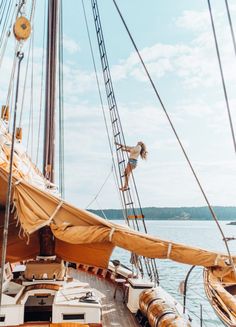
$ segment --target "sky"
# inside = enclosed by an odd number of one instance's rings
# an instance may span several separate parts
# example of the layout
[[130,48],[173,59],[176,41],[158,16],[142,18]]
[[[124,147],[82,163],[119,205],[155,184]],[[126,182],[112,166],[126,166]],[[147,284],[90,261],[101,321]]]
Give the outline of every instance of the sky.
[[[144,60],[205,192],[212,205],[235,206],[236,179],[235,156],[227,112],[222,87],[208,8],[206,0],[183,0],[179,1],[167,0],[116,0]],[[148,161],[140,161],[134,173],[142,206],[170,207],[191,206],[206,206],[205,201],[151,86],[145,75],[138,58],[111,0],[102,0],[98,2],[116,99],[127,144],[132,146],[141,140],[148,146]],[[64,43],[64,68],[65,164],[65,199],[80,207],[86,208],[95,198],[108,176],[110,176],[96,199],[89,208],[120,208],[119,196],[111,170],[112,162],[88,41],[81,1],[71,0],[63,3]],[[234,127],[236,130],[236,58],[230,33],[224,0],[214,0],[212,6]],[[36,5],[34,31],[34,60],[29,71],[33,72],[35,81],[33,95],[34,106],[32,142],[36,142],[40,102],[43,45],[44,1],[38,1]],[[94,27],[90,1],[84,0],[106,113],[109,120]],[[27,144],[27,135],[29,128],[29,100],[25,100],[23,118],[25,133],[24,144]],[[228,0],[234,28],[236,34],[236,3],[232,0]],[[2,66],[2,74],[9,76],[11,55],[9,46],[7,53],[6,64]],[[33,161],[36,157],[35,147],[29,147]],[[0,99],[4,99],[6,86],[2,85]],[[26,87],[26,98],[31,94],[29,81]],[[23,46],[26,52],[30,44],[28,40]]]

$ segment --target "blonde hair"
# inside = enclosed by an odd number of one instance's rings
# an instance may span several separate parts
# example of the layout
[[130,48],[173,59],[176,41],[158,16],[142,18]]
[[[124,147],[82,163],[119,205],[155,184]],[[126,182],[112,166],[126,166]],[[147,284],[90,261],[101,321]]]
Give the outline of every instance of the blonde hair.
[[147,158],[147,152],[148,154],[147,149],[147,148],[145,144],[143,142],[139,142],[139,143],[141,147],[140,155],[142,159],[146,160]]

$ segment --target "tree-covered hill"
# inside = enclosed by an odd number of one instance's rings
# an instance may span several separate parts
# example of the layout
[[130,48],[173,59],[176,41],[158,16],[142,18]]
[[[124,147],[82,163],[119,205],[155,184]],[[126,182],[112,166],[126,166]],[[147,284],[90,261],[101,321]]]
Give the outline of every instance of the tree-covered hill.
[[[153,220],[208,220],[212,219],[211,214],[208,207],[166,207],[162,208],[154,207],[147,207],[143,208],[143,212],[146,219]],[[231,207],[215,206],[213,208],[219,220],[236,220],[236,207]],[[104,218],[104,213],[108,219],[123,219],[121,210],[117,209],[106,209],[102,210],[88,210]]]

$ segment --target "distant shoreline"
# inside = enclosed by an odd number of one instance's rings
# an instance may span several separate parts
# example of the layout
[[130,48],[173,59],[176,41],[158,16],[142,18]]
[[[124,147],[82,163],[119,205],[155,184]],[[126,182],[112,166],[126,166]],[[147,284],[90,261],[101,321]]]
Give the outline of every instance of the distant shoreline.
[[236,221],[232,221],[227,224],[228,225],[236,225]]
[[[215,221],[212,219],[202,219],[198,218],[190,219],[171,219],[173,218],[169,219],[168,218],[166,219],[151,219],[145,218],[146,221]],[[226,225],[236,225],[236,217],[234,221],[233,221],[230,219],[218,219],[218,221],[223,221],[227,222],[228,220],[228,224]],[[122,221],[125,219],[123,218],[110,218],[106,217],[110,220],[117,220],[115,221],[119,220]],[[101,217],[104,218],[104,216]]]
[[[144,215],[146,220],[181,220],[185,221],[198,220],[206,221],[208,220],[212,220],[212,217],[208,207],[146,207],[142,209],[142,214]],[[236,207],[230,206],[232,207],[220,206],[213,206],[213,209],[218,219],[222,221],[232,221],[232,224],[236,223]],[[110,209],[96,210],[90,209],[92,210],[88,210],[93,213],[102,217],[106,216],[109,220],[123,220],[123,215],[121,209]],[[136,214],[141,214],[138,210]]]
[[[169,219],[168,218],[166,219],[151,219],[145,218],[146,221],[215,221],[212,219],[196,219],[198,218],[190,219],[171,219],[173,218]],[[236,218],[233,222],[231,219],[218,219],[218,221],[223,221],[227,222],[228,220],[228,224],[226,225],[236,225]],[[119,220],[122,221],[125,219],[123,218],[108,218],[107,216],[108,220],[117,220],[115,221]],[[104,216],[101,217],[104,218]]]

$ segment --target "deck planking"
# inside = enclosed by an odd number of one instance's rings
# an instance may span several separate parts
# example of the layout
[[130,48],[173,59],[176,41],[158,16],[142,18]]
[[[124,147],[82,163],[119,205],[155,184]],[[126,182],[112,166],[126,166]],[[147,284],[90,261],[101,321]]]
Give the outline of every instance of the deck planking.
[[69,274],[74,278],[80,281],[89,283],[90,287],[95,289],[95,291],[101,300],[102,308],[102,327],[136,327],[140,326],[136,320],[134,316],[123,302],[123,296],[122,291],[118,290],[116,295],[116,299],[113,298],[115,286],[112,282],[94,275],[87,272],[74,270],[76,269],[69,268]]

